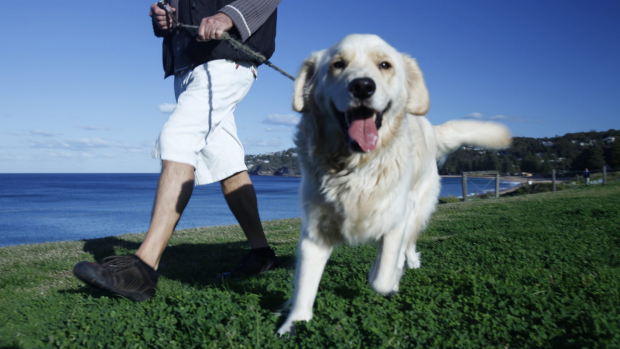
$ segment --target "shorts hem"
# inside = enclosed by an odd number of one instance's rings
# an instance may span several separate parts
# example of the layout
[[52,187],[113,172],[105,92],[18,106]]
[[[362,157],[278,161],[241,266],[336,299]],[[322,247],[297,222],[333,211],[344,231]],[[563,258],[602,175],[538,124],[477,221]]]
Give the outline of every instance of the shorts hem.
[[195,175],[195,186],[201,185],[205,185],[221,181],[235,174],[240,172],[247,171],[247,167],[244,165],[241,166],[228,168],[227,170],[219,172],[214,174],[208,175],[200,175],[198,170]]
[[178,155],[172,156],[165,155],[155,151],[153,151],[152,156],[154,159],[170,161],[190,165],[196,169],[196,164],[195,155],[193,156],[182,156]]

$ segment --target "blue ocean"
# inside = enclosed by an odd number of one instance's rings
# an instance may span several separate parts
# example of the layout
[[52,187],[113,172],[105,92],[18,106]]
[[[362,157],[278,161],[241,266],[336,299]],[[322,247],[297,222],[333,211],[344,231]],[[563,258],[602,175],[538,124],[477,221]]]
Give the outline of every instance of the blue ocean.
[[[148,228],[153,201],[159,174],[0,174],[0,246],[96,238],[123,234],[145,232]],[[253,176],[252,180],[257,193],[261,220],[269,220],[300,217],[298,198],[299,178]],[[228,208],[218,183],[195,187],[192,197],[176,229],[236,224],[236,220]],[[461,178],[443,178],[441,197],[462,195]],[[471,178],[468,187],[472,193],[494,190],[494,180]],[[514,186],[515,182],[501,181],[501,190]]]

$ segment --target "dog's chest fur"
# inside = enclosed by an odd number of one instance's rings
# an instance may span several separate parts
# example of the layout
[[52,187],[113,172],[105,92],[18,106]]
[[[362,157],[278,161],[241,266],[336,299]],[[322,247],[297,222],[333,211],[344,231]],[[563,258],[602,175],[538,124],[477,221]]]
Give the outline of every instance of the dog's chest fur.
[[348,156],[343,169],[336,171],[327,168],[322,171],[318,171],[310,165],[318,163],[317,159],[312,159],[312,153],[304,152],[307,156],[301,155],[303,175],[311,187],[307,192],[319,193],[312,196],[305,196],[302,189],[302,200],[312,202],[314,221],[319,222],[319,238],[343,240],[350,243],[363,243],[370,240],[377,240],[384,234],[403,222],[407,215],[416,205],[412,192],[416,183],[425,171],[421,168],[414,168],[414,164],[423,164],[422,158],[427,153],[423,135],[411,133],[404,124],[402,134],[393,138],[392,142],[368,154],[355,153]]

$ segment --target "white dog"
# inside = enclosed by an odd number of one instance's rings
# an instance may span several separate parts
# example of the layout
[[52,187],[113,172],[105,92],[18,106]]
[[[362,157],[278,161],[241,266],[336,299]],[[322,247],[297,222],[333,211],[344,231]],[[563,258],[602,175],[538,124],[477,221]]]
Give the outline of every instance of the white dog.
[[343,242],[354,244],[377,240],[380,244],[378,256],[369,274],[369,284],[375,292],[386,295],[397,292],[405,263],[411,268],[420,268],[420,254],[416,252],[416,238],[426,226],[436,206],[440,188],[437,161],[464,144],[493,148],[508,147],[512,139],[507,128],[499,124],[469,121],[453,121],[434,127],[423,117],[429,109],[429,95],[421,72],[415,60],[398,52],[375,35],[350,35],[332,47],[314,54],[306,60],[295,82],[293,104],[294,110],[303,113],[296,136],[302,173],[301,196],[303,216],[291,311],[277,333],[282,334],[290,331],[294,321],[309,321],[312,317],[312,309],[322,273],[334,247]]

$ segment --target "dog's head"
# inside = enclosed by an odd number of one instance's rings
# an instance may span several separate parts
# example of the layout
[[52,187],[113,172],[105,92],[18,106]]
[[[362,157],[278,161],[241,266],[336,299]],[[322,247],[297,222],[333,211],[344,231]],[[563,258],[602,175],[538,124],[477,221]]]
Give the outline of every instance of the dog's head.
[[315,53],[305,61],[295,82],[293,104],[294,111],[311,113],[318,118],[322,118],[321,123],[330,127],[340,127],[349,142],[350,150],[360,152],[371,152],[389,131],[382,130],[385,126],[398,127],[395,118],[404,116],[404,111],[416,115],[425,115],[429,108],[429,97],[422,74],[415,60],[398,52],[376,35],[366,35],[354,34],[346,37],[331,48]]

